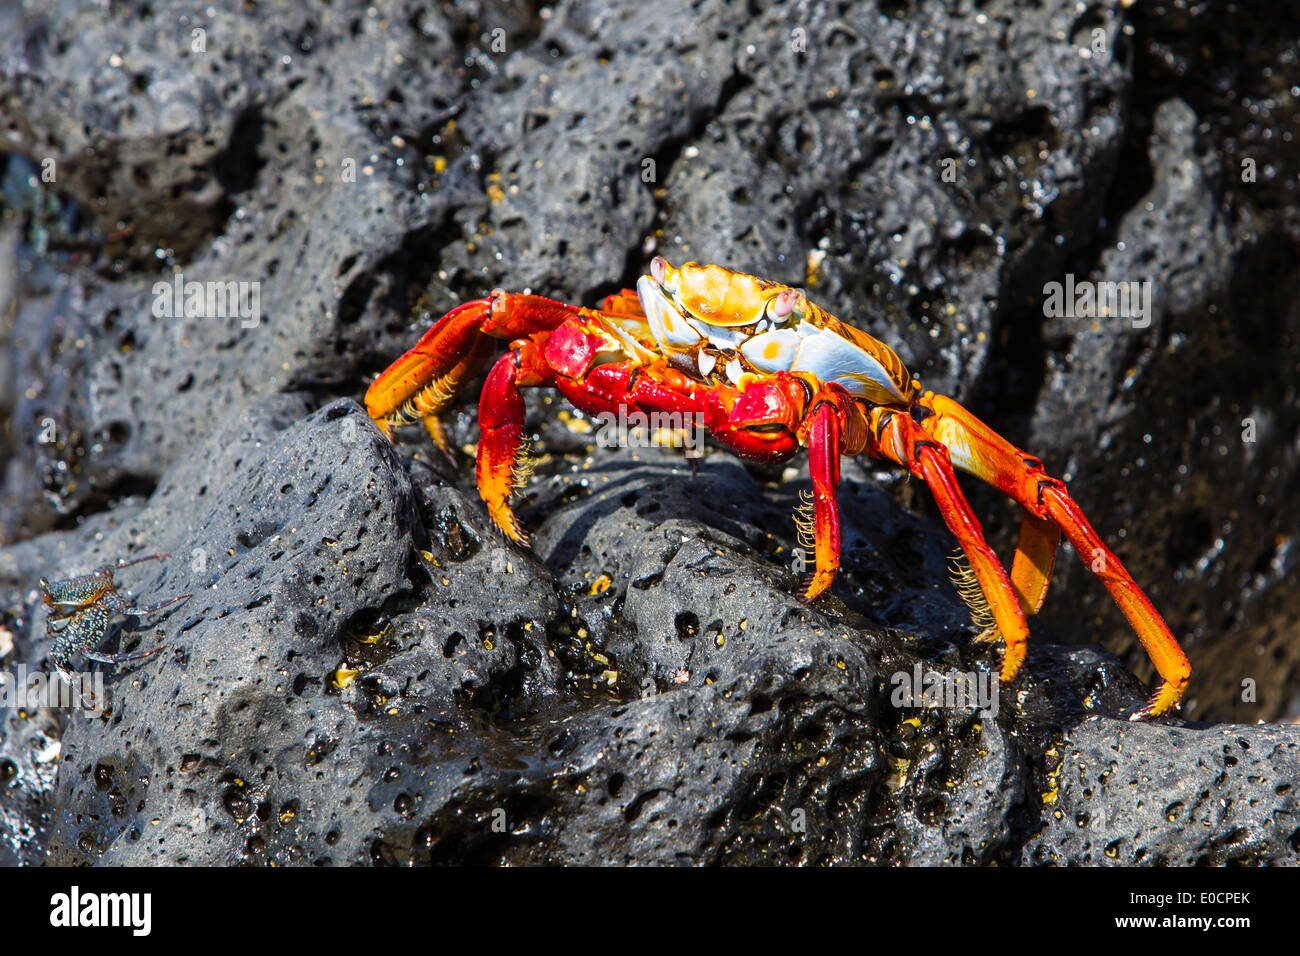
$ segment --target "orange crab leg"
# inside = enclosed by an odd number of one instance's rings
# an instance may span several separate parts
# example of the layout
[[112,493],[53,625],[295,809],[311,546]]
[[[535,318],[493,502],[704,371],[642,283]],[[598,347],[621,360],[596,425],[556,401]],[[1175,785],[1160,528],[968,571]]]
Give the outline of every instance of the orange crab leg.
[[494,339],[488,335],[478,334],[468,354],[457,364],[439,378],[435,391],[439,400],[427,402],[421,418],[427,432],[441,451],[454,461],[450,444],[441,421],[441,414],[456,394],[486,366],[494,351]]
[[645,318],[645,313],[635,290],[624,289],[619,293],[607,296],[602,307],[602,312],[613,315],[640,318]]
[[451,403],[458,390],[484,366],[490,356],[490,342],[484,343],[484,336],[510,340],[553,329],[584,310],[539,296],[514,294],[496,290],[489,297],[464,303],[444,315],[418,342],[377,377],[366,393],[365,400],[370,416],[387,436],[393,423],[422,418],[436,440],[442,432],[436,417]]
[[813,484],[813,523],[815,554],[815,570],[805,589],[803,601],[810,602],[829,588],[839,567],[841,536],[836,494],[840,476],[840,419],[832,403],[824,402],[817,406],[806,421],[810,476]]
[[1060,541],[1060,527],[1049,518],[1041,518],[1029,510],[1022,508],[1022,518],[1017,546],[1011,571],[1011,581],[1026,617],[1037,614],[1045,599]]
[[449,312],[421,337],[417,344],[397,359],[374,380],[365,395],[367,410],[382,432],[388,437],[392,421],[403,417],[403,410],[408,409],[421,417],[436,416],[454,392],[439,380],[453,371],[475,351],[483,321],[490,311],[491,299],[481,299],[464,303]]
[[957,466],[1003,491],[1020,503],[1026,513],[1015,563],[1023,567],[1021,598],[1041,602],[1053,564],[1044,556],[1055,537],[1043,528],[1048,522],[1063,530],[1079,557],[1098,576],[1128,620],[1154,664],[1162,681],[1153,696],[1131,719],[1160,715],[1178,706],[1190,677],[1190,665],[1166,623],[1114,554],[1104,544],[1062,482],[1045,474],[1040,460],[1021,451],[952,399],[926,392],[918,404],[931,413],[921,424],[924,431],[948,447]]
[[983,535],[982,528],[959,486],[947,448],[932,438],[907,413],[879,406],[871,411],[873,441],[866,450],[874,456],[899,463],[926,482],[946,523],[968,559],[1005,645],[1000,678],[1005,685],[1016,678],[1027,652],[1028,626],[1020,601],[1005,569]]

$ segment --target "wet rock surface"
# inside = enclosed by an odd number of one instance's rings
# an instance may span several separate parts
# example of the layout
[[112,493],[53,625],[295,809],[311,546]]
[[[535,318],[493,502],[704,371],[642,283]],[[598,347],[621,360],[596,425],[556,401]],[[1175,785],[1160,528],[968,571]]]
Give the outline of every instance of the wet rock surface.
[[[1177,4],[1042,11],[995,3],[961,15],[936,5],[561,4],[552,8],[468,2],[435,9],[398,3],[208,15],[157,3],[134,17],[73,5],[0,14],[0,158],[5,216],[0,234],[0,669],[44,668],[50,648],[35,582],[160,550],[172,557],[119,571],[120,586],[144,602],[193,593],[161,614],[116,622],[106,648],[166,649],[136,666],[106,672],[109,713],[6,709],[0,727],[0,863],[1214,863],[1295,863],[1299,667],[1295,566],[1297,249],[1295,35],[1281,20],[1226,24]],[[1176,631],[1196,669],[1184,716],[1144,727],[1123,720],[1145,697],[1151,669],[1126,624],[1082,563],[1063,554],[1020,681],[999,696],[997,712],[899,705],[898,674],[995,675],[945,570],[953,545],[922,487],[864,461],[843,465],[844,569],[830,598],[799,604],[793,519],[807,467],[757,469],[715,452],[693,469],[673,450],[592,448],[591,424],[548,397],[528,396],[538,474],[516,505],[535,547],[507,545],[476,498],[471,459],[446,462],[415,427],[386,443],[357,403],[370,379],[450,305],[499,285],[584,302],[633,283],[653,253],[729,264],[808,288],[817,301],[895,346],[929,387],[956,396],[1060,475]],[[1150,323],[1044,316],[1042,285],[1065,277],[1153,281]],[[158,316],[154,283],[186,280],[260,283],[257,315]],[[972,500],[1003,554],[1015,539],[1007,503],[969,484]],[[448,423],[458,448],[475,442],[473,389]]]

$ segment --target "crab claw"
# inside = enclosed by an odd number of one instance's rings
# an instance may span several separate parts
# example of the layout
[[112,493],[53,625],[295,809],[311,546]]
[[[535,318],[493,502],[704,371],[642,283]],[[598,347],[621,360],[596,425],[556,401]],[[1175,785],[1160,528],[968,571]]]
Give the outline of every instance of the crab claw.
[[800,446],[798,433],[810,391],[793,375],[779,374],[769,379],[755,377],[742,381],[742,387],[716,386],[703,391],[703,406],[707,427],[720,442],[745,459],[768,463],[783,461],[793,456]]

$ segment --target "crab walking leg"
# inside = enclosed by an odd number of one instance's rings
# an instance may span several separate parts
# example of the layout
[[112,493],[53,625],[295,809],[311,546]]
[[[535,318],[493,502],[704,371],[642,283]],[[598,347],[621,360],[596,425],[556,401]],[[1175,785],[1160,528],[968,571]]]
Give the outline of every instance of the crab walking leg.
[[536,343],[527,338],[512,343],[511,351],[500,357],[490,371],[480,396],[479,413],[480,436],[476,468],[478,490],[493,519],[507,536],[522,546],[528,546],[528,540],[508,503],[519,482],[519,458],[525,421],[525,406],[519,387],[553,384],[553,376],[541,357]]
[[645,313],[635,290],[624,289],[620,293],[608,295],[603,303],[601,311],[606,314],[645,319]]
[[87,650],[83,651],[83,656],[90,660],[102,663],[115,665],[149,658],[159,653],[165,649],[166,645],[159,645],[150,649],[126,654],[109,655]]
[[478,334],[470,351],[464,358],[437,381],[436,386],[427,392],[427,399],[419,404],[423,406],[419,411],[424,428],[440,450],[455,464],[455,459],[441,419],[441,415],[467,383],[486,366],[494,350],[494,339],[488,335]]
[[71,617],[48,621],[48,630],[55,635],[55,643],[48,655],[57,672],[67,683],[72,684],[72,659],[77,652],[92,648],[103,640],[109,625],[110,611],[104,603],[96,603],[76,612]]
[[1018,674],[1027,652],[1028,626],[1020,601],[1005,569],[983,535],[982,528],[958,484],[948,449],[933,439],[906,413],[878,407],[872,412],[873,432],[879,439],[867,450],[873,455],[900,463],[926,482],[946,523],[967,556],[1005,646],[1000,678],[1003,684],[1011,683]]
[[1061,486],[1047,486],[1043,492],[1044,503],[1050,517],[1061,526],[1074,549],[1102,582],[1134,629],[1162,679],[1152,698],[1129,719],[1140,720],[1165,713],[1179,705],[1189,683],[1191,666],[1164,620],[1115,555],[1106,547],[1079,507]]
[[1026,617],[1037,614],[1044,602],[1055,562],[1055,558],[1060,541],[1060,528],[1054,521],[1038,516],[1028,509],[1022,507],[1022,517],[1017,545],[1011,571],[1011,581]]
[[397,359],[374,380],[364,397],[367,410],[385,436],[389,436],[391,422],[403,418],[409,402],[413,406],[424,405],[424,411],[412,406],[410,411],[421,416],[437,414],[437,410],[449,400],[448,390],[439,386],[440,378],[458,366],[464,358],[474,351],[484,319],[490,312],[492,299],[486,298],[464,303],[451,310],[420,338],[416,345]]
[[840,564],[841,534],[836,494],[840,477],[840,422],[838,413],[830,402],[819,403],[808,420],[807,441],[810,474],[813,485],[813,523],[815,551],[815,570],[806,586],[803,598],[804,602],[811,602],[831,586]]
[[684,425],[702,417],[693,382],[676,370],[661,367],[652,375],[635,360],[597,362],[619,353],[619,341],[587,325],[583,318],[598,314],[576,309],[574,320],[561,323],[554,331],[539,331],[511,343],[511,352],[499,359],[490,372],[480,398],[480,437],[477,466],[478,489],[494,520],[511,539],[527,547],[527,538],[507,502],[521,480],[517,466],[523,433],[525,408],[519,389],[523,387],[556,386],[581,410],[594,415],[614,415],[631,410],[646,414],[671,413]]
[[[804,417],[798,428],[799,442],[808,448],[810,477],[813,483],[813,519],[815,570],[805,590],[803,601],[810,602],[830,587],[840,565],[841,536],[837,498],[841,454],[856,455],[863,451],[869,439],[869,424],[861,408],[839,385],[819,384],[810,402],[811,412]],[[814,380],[806,378],[808,385],[814,385]]]
[[[1062,482],[1045,474],[1041,461],[1016,448],[956,402],[942,396],[926,394],[920,404],[934,413],[923,422],[922,428],[949,448],[956,464],[1007,494],[1040,520],[1053,523],[1065,533],[1079,557],[1102,582],[1128,620],[1154,664],[1162,681],[1150,701],[1131,718],[1136,720],[1165,713],[1179,704],[1190,679],[1190,665],[1164,620],[1114,554],[1106,547]],[[1029,550],[1045,546],[1047,534],[1034,532],[1029,535]],[[1025,548],[1025,527],[1022,523],[1021,547]],[[1046,563],[1046,575],[1050,575],[1051,564]],[[1033,563],[1034,557],[1026,556],[1026,563]]]
[[154,553],[130,559],[122,558],[117,560],[112,566],[115,570],[154,560],[167,559],[171,557],[171,554],[161,553]]
[[457,390],[486,364],[490,347],[481,343],[481,335],[510,340],[553,329],[583,310],[541,296],[513,294],[498,290],[486,298],[463,303],[444,315],[416,344],[378,376],[367,391],[365,400],[368,412],[384,434],[388,436],[392,424],[415,418],[423,419],[436,440],[441,429],[427,422],[454,400]]
[[123,614],[143,617],[151,614],[192,597],[192,593],[186,593],[143,607],[137,607],[115,592],[105,596],[104,603],[113,611]]

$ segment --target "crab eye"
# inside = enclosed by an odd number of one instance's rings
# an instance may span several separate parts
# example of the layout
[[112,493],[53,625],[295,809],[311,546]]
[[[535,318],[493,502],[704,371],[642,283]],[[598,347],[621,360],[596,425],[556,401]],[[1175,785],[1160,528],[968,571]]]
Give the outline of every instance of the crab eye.
[[800,299],[800,293],[796,290],[788,288],[781,291],[774,299],[772,303],[772,314],[779,321],[783,321],[795,312]]
[[668,267],[668,261],[662,256],[656,256],[652,261],[650,265],[651,276],[657,284],[664,284]]

